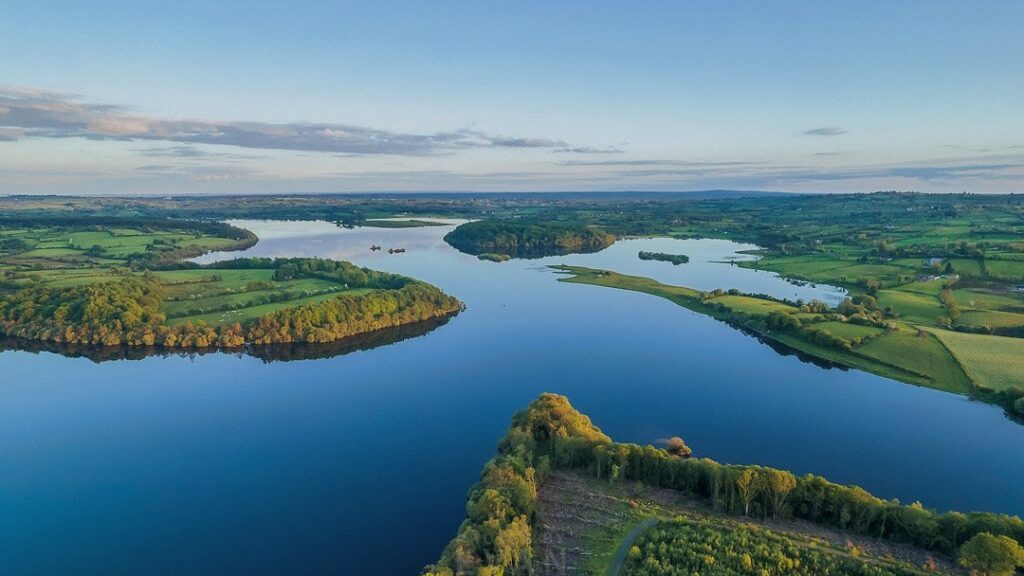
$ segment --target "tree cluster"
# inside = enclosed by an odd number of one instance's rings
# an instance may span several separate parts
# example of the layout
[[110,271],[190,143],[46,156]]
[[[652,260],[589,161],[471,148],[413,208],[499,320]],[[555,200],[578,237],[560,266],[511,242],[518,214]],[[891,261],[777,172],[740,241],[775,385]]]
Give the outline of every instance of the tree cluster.
[[916,576],[922,572],[909,566],[881,565],[823,547],[802,546],[782,534],[751,526],[729,528],[682,520],[678,520],[656,526],[645,531],[630,550],[622,572],[624,576],[736,576],[755,574],[763,575],[814,576],[837,574],[848,576]]
[[639,259],[644,260],[648,260],[665,261],[677,265],[689,262],[689,258],[687,255],[679,254],[673,254],[657,252],[640,251],[638,254]]
[[573,253],[595,252],[610,246],[616,238],[602,229],[578,224],[537,221],[481,220],[462,224],[444,237],[445,241],[460,251],[474,255],[487,254],[503,254],[511,257],[532,258]]

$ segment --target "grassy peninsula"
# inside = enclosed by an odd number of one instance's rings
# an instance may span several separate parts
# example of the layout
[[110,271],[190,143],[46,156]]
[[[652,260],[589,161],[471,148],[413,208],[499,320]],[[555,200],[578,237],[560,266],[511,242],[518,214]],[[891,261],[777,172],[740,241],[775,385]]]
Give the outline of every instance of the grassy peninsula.
[[525,410],[513,416],[512,425],[468,495],[467,517],[436,563],[425,568],[425,575],[486,574],[587,574],[670,575],[695,573],[728,576],[744,574],[847,574],[876,576],[961,573],[958,566],[977,570],[1001,561],[1013,566],[1024,564],[1024,521],[1017,517],[981,512],[934,512],[917,503],[906,505],[877,498],[859,487],[839,485],[812,474],[798,477],[786,471],[754,465],[722,464],[706,458],[694,458],[681,440],[674,438],[667,448],[614,442],[562,396],[544,393]]
[[[811,356],[909,383],[961,394],[968,394],[1003,405],[1014,413],[1023,392],[1020,387],[1024,381],[1024,365],[1014,360],[1024,354],[1024,339],[958,332],[920,323],[910,307],[899,304],[892,305],[866,295],[856,295],[833,309],[820,302],[790,302],[759,295],[744,294],[735,290],[703,292],[684,287],[666,285],[651,279],[580,267],[556,266],[557,270],[571,275],[560,280],[642,292],[662,297],[691,310],[708,315]],[[920,295],[930,291],[937,296],[944,288],[942,278],[914,286]]]
[[504,256],[512,258],[537,258],[546,256],[595,252],[610,246],[616,240],[613,235],[597,227],[549,221],[481,220],[462,224],[445,236],[445,241],[462,252],[485,257],[490,260],[499,261]]
[[237,259],[204,266],[181,260],[213,250],[242,249],[258,241],[252,233],[220,223],[119,218],[24,219],[0,221],[0,336],[65,344],[152,346],[168,348],[239,347],[243,345],[297,342],[330,342],[373,331],[451,315],[459,311],[463,304],[432,286],[406,277],[360,268],[350,263],[318,259]]

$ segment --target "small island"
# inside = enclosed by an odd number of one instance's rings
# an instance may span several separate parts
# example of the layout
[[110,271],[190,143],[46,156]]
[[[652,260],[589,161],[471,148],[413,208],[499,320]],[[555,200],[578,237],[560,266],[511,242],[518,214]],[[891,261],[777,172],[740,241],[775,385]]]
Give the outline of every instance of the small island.
[[510,258],[535,258],[576,253],[590,253],[599,251],[611,245],[616,240],[613,235],[598,227],[549,221],[495,220],[482,220],[462,224],[444,237],[446,242],[461,252],[479,256],[487,254],[488,261],[504,255]]
[[640,260],[652,260],[670,262],[675,265],[683,264],[689,262],[689,258],[687,255],[677,254],[672,254],[657,252],[640,251],[638,255]]
[[512,258],[507,254],[488,253],[478,254],[477,258],[481,260],[489,261],[494,262],[504,262],[509,260]]

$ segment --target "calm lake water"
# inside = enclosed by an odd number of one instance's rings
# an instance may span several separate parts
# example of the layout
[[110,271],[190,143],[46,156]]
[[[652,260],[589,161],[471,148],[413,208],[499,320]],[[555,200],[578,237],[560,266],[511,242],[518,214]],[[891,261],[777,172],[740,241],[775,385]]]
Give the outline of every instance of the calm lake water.
[[[330,257],[421,278],[464,300],[467,311],[429,333],[392,344],[322,359],[281,362],[223,353],[95,362],[51,353],[0,352],[0,574],[413,574],[437,556],[464,516],[464,496],[516,412],[543,391],[561,392],[616,440],[647,443],[678,434],[700,455],[735,463],[760,463],[861,485],[879,496],[945,509],[981,509],[1024,514],[1024,427],[1006,420],[1000,408],[854,371],[826,369],[780,354],[749,336],[651,295],[564,283],[545,265],[563,263],[602,267],[702,289],[733,288],[783,297],[837,301],[843,292],[828,287],[794,286],[773,275],[721,263],[752,247],[721,240],[624,240],[599,253],[492,264],[457,252],[441,241],[450,226],[412,229],[340,229],[328,223],[240,222],[263,239],[244,255]],[[637,259],[639,249],[688,254],[692,262],[680,266]],[[369,252],[370,244],[408,249],[403,255]],[[240,255],[209,255],[201,261]]]

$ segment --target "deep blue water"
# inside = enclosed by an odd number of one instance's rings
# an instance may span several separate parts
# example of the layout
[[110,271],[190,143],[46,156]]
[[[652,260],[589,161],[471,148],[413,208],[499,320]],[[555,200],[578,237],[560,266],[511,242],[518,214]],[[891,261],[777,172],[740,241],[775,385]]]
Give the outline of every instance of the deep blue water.
[[[700,455],[726,462],[766,464],[861,485],[880,496],[934,507],[1024,513],[1024,427],[1006,420],[1000,408],[858,372],[822,368],[776,352],[747,335],[658,298],[636,293],[563,283],[544,265],[564,262],[604,267],[704,289],[734,287],[778,296],[835,299],[842,295],[826,287],[795,287],[774,276],[719,263],[744,246],[721,241],[630,240],[599,253],[495,264],[457,253],[440,240],[448,228],[339,230],[323,224],[250,224],[263,239],[249,255],[322,255],[411,275],[435,283],[467,303],[467,311],[428,334],[383,347],[320,360],[273,362],[232,354],[157,357],[99,363],[50,353],[0,352],[0,574],[413,574],[437,556],[464,516],[464,496],[516,412],[545,390],[564,394],[616,440],[644,443],[679,434]],[[638,249],[687,253],[693,260],[681,266],[637,260]],[[370,243],[408,248],[403,256],[368,252]]]

